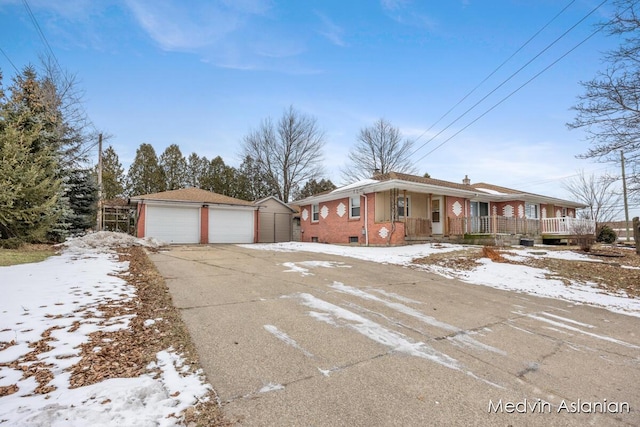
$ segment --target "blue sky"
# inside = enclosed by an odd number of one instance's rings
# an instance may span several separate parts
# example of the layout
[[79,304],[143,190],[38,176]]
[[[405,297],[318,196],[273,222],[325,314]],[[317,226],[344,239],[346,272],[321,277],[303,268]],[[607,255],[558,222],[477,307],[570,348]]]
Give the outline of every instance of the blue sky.
[[[612,12],[611,4],[602,6],[479,105],[431,141],[429,140],[593,10],[601,0],[460,0],[438,1],[382,0],[378,1],[174,0],[31,0],[27,1],[61,66],[77,76],[85,95],[85,108],[97,127],[114,136],[110,141],[127,168],[141,143],[152,143],[159,156],[168,145],[176,142],[187,157],[192,151],[210,158],[220,155],[227,164],[238,166],[241,138],[268,116],[277,119],[289,105],[315,117],[326,134],[325,176],[341,184],[340,170],[360,129],[382,117],[396,125],[406,137],[417,138],[415,156],[420,173],[429,172],[432,177],[459,182],[467,173],[471,179],[559,197],[569,197],[561,187],[562,178],[581,170],[616,173],[619,167],[574,158],[587,147],[582,130],[568,131],[565,125],[575,115],[570,109],[583,89],[578,82],[591,79],[603,66],[601,53],[619,42],[600,33],[585,41],[598,23]],[[21,0],[0,0],[0,46],[17,68],[36,62],[45,48]],[[434,123],[570,3],[570,7],[438,124]],[[459,134],[452,136],[578,44],[583,43],[559,62]],[[15,73],[7,58],[0,54],[0,65],[6,82]],[[439,149],[427,154],[450,137]]]

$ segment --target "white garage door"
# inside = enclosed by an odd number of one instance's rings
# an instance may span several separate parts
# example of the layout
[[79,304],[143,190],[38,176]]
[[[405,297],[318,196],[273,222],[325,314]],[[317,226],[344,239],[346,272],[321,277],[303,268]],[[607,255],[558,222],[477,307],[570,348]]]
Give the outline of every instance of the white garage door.
[[200,225],[199,216],[200,207],[194,207],[154,206],[146,205],[145,236],[153,237],[168,243],[199,243],[200,239]]
[[254,210],[243,210],[223,209],[209,208],[209,243],[254,243]]

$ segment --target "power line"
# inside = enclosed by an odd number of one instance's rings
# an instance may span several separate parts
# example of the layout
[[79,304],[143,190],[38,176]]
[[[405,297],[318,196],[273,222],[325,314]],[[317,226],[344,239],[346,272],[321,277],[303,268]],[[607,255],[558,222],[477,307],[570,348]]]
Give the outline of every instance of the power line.
[[[508,82],[568,34],[607,2],[609,0],[604,0],[577,22],[564,32],[527,62],[474,104],[452,121],[436,134],[429,139],[410,154],[414,155],[432,141],[456,123]],[[520,86],[517,90],[513,92],[489,110],[484,113],[471,123],[473,123],[483,116],[527,84],[530,80],[524,85]],[[582,44],[600,30],[600,28],[568,52],[559,58],[563,59],[566,55]],[[466,129],[470,125],[466,125],[462,130]],[[417,162],[426,156],[426,155],[415,161]],[[460,131],[453,135],[456,136],[461,132]],[[443,145],[441,143],[436,149]],[[552,63],[553,66],[558,60]],[[433,149],[427,155],[434,151]],[[542,71],[546,71],[549,67]],[[445,142],[449,141],[449,137]]]
[[[443,119],[449,115],[454,109],[462,103],[478,89],[521,51],[542,32],[554,21],[572,5],[577,0],[571,0],[567,5],[550,20],[535,33],[514,52],[497,67],[480,82],[470,91],[465,95],[454,105],[434,122],[431,126],[419,135],[414,141],[415,142],[420,139]],[[429,142],[428,140],[427,142],[413,152],[412,155],[413,155]]]
[[35,28],[38,35],[42,42],[45,46],[52,57],[58,69],[66,80],[66,76],[65,76],[56,56],[39,24],[29,5],[27,0],[21,0],[29,16],[31,21]]
[[[515,188],[523,188],[540,185],[552,182],[559,181],[578,176],[582,173],[580,172],[573,174],[555,178],[550,178],[542,180],[534,181],[529,180],[525,182],[512,184]],[[604,167],[590,170],[589,173],[610,169],[610,165],[606,167]]]
[[[572,48],[566,52],[557,59],[543,69],[507,95],[469,123],[465,126],[456,132],[433,149],[415,161],[418,162],[445,144],[482,118],[530,83],[567,56],[590,39],[596,34],[601,31],[602,28],[598,28],[588,36]],[[446,128],[439,132],[442,133]],[[461,115],[456,121],[462,117]],[[466,114],[470,110],[467,110]]]
[[0,46],[0,51],[10,64],[16,72],[16,73],[20,73],[18,69],[12,61],[4,50]]
[[[31,9],[27,0],[22,0],[25,9],[41,41],[47,50],[53,60],[58,71],[64,80],[67,86],[71,86],[72,84],[64,70],[62,68],[55,53],[51,47],[43,31]],[[99,144],[95,142],[85,149],[80,153],[72,158],[74,162],[82,157]],[[94,134],[99,132],[92,121],[88,116],[83,106],[81,107],[86,119],[86,124],[93,130]],[[81,104],[79,100],[74,98],[74,101]],[[16,67],[13,68],[17,71]]]

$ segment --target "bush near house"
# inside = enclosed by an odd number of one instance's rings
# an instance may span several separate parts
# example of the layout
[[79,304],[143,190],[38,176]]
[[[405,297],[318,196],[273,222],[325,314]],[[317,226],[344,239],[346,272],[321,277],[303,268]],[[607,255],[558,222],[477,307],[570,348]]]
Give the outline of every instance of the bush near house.
[[612,228],[607,225],[602,225],[604,226],[600,227],[597,233],[596,241],[599,242],[611,244],[617,241],[617,234]]

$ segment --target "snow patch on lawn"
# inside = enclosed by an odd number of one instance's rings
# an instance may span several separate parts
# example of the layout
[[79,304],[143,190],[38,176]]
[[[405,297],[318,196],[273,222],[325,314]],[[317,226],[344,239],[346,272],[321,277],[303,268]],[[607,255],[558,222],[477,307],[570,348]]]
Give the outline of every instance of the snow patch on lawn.
[[[455,244],[442,244],[434,243],[404,246],[380,247],[345,246],[315,243],[291,242],[272,244],[239,245],[248,249],[288,252],[296,252],[300,251],[349,257],[378,263],[411,266],[435,273],[449,279],[454,278],[472,284],[482,285],[500,289],[521,292],[542,297],[556,298],[579,304],[587,304],[608,309],[613,312],[640,317],[640,299],[630,297],[623,291],[616,293],[606,292],[594,283],[583,283],[573,282],[569,287],[559,280],[547,278],[546,274],[552,274],[549,270],[505,263],[496,263],[484,258],[479,260],[479,266],[470,271],[454,269],[436,265],[412,264],[412,260],[438,253],[469,250],[474,247]],[[587,255],[565,250],[548,250],[544,248],[536,247],[531,249],[509,248],[510,254],[504,254],[504,258],[527,262],[528,258],[549,258],[578,261],[603,262],[591,258]],[[631,267],[620,266],[624,268],[635,268]]]
[[[117,378],[105,380],[89,386],[70,388],[70,368],[80,361],[80,345],[88,342],[90,333],[97,331],[114,331],[128,328],[133,314],[106,319],[98,307],[103,304],[120,304],[135,297],[135,289],[116,275],[124,273],[128,268],[128,263],[120,261],[112,248],[136,245],[155,247],[161,243],[156,241],[136,239],[123,233],[100,232],[72,239],[61,245],[62,253],[39,263],[0,267],[0,281],[2,288],[0,305],[0,364],[0,387],[18,386],[15,393],[0,397],[0,421],[12,426],[89,425],[117,426],[130,425],[148,425],[173,426],[180,423],[180,412],[200,400],[205,400],[211,387],[203,381],[202,372],[189,373],[180,355],[170,348],[156,354],[156,362],[149,366],[149,373],[136,378]],[[22,366],[33,367],[43,366],[53,374],[53,379],[47,384],[56,388],[44,394],[33,393],[39,385],[33,377],[24,378],[22,370],[5,365],[16,361]],[[35,350],[29,345],[43,340],[43,333],[48,332],[51,339],[45,341],[48,346],[30,355]]]

